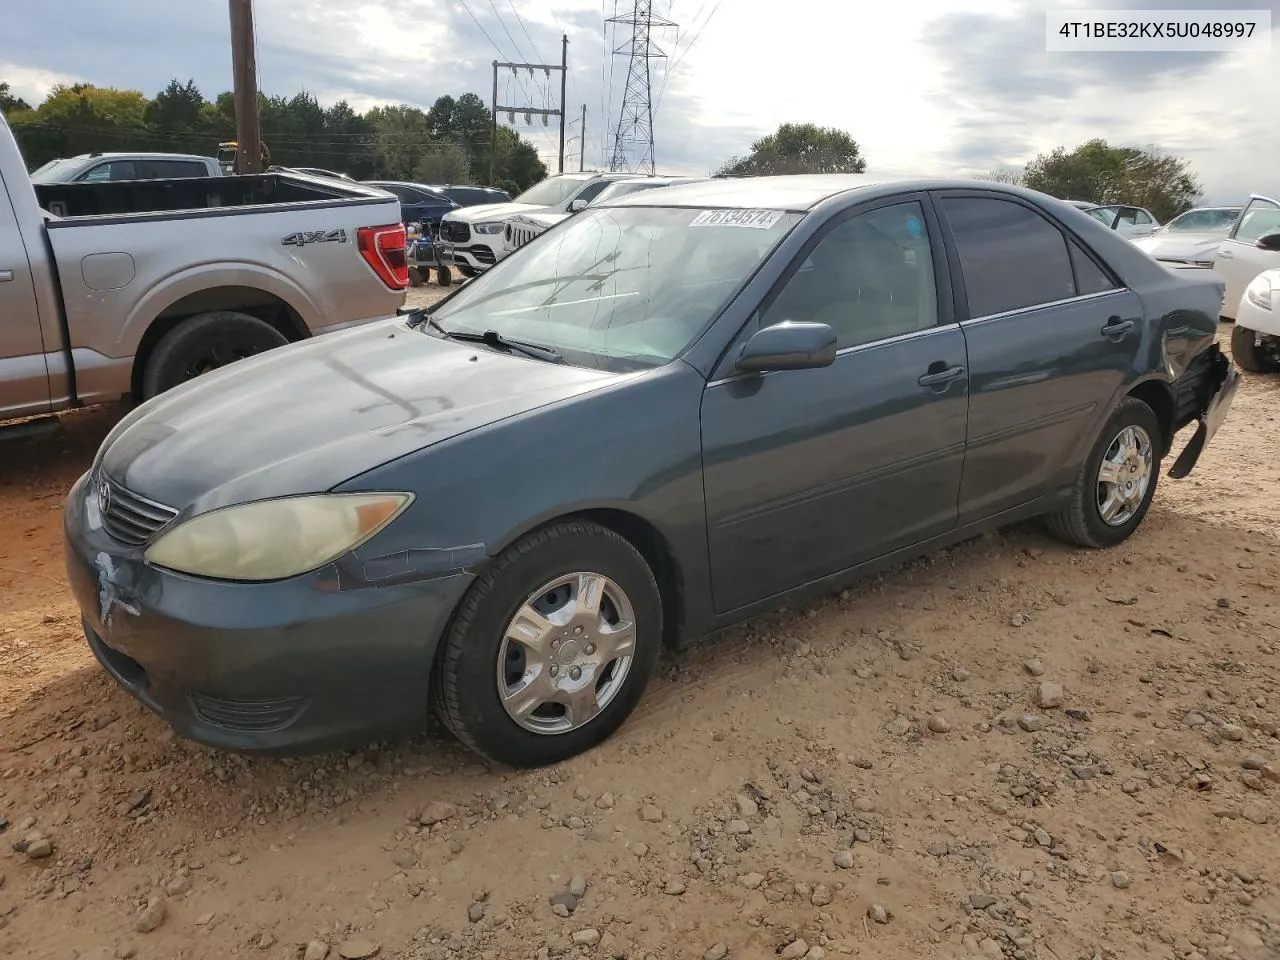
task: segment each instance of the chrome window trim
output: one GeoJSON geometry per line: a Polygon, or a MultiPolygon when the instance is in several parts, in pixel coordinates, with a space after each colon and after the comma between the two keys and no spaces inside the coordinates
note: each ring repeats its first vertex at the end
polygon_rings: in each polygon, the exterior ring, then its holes
{"type": "Polygon", "coordinates": [[[1131,291],[1127,286],[1085,295],[1075,296],[981,316],[969,318],[961,321],[961,325],[972,324],[984,322],[1066,305],[1109,297],[1131,291]]]}

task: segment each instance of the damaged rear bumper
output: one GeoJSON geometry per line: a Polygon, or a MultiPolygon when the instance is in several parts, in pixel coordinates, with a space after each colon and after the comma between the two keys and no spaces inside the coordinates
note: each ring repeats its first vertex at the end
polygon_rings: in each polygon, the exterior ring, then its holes
{"type": "Polygon", "coordinates": [[[392,579],[337,587],[321,573],[270,583],[227,583],[175,574],[144,563],[139,553],[114,541],[87,514],[84,477],[73,488],[64,507],[65,555],[69,583],[80,610],[89,647],[107,672],[147,707],[163,717],[180,735],[215,747],[246,752],[297,753],[359,745],[375,738],[415,732],[425,725],[430,671],[438,641],[458,600],[474,578],[467,572],[442,573],[431,579],[398,584],[392,579]]]}
{"type": "Polygon", "coordinates": [[[1193,415],[1174,425],[1179,427],[1191,422],[1197,422],[1196,430],[1171,467],[1168,475],[1175,479],[1185,478],[1190,473],[1225,418],[1238,389],[1240,378],[1239,371],[1216,343],[1207,350],[1202,364],[1197,364],[1194,372],[1188,371],[1187,380],[1174,384],[1184,392],[1189,391],[1194,400],[1193,415]]]}

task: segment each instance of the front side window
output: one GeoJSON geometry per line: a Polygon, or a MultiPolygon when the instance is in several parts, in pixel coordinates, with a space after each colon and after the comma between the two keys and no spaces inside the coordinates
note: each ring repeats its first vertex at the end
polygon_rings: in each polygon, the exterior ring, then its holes
{"type": "Polygon", "coordinates": [[[1230,208],[1210,209],[1192,210],[1180,215],[1166,225],[1165,231],[1170,233],[1187,232],[1213,232],[1226,234],[1239,216],[1239,210],[1230,208]]]}
{"type": "Polygon", "coordinates": [[[1280,231],[1280,208],[1269,201],[1261,200],[1253,200],[1248,205],[1233,239],[1245,243],[1253,243],[1262,236],[1280,231]]]}
{"type": "Polygon", "coordinates": [[[1018,203],[1001,198],[944,198],[943,205],[958,251],[967,294],[970,318],[983,317],[1066,299],[1077,295],[1066,239],[1058,228],[1036,212],[1018,203]]]}
{"type": "Polygon", "coordinates": [[[934,327],[937,323],[938,305],[931,247],[920,202],[912,201],[887,206],[853,216],[831,229],[816,245],[762,316],[761,327],[789,321],[826,323],[835,330],[839,349],[864,344],[934,327]]]}
{"type": "Polygon", "coordinates": [[[572,198],[574,202],[582,201],[588,203],[594,199],[609,185],[609,181],[599,180],[588,185],[580,192],[572,198]]]}
{"type": "Polygon", "coordinates": [[[135,162],[131,160],[116,160],[101,163],[91,169],[79,178],[81,182],[99,182],[136,180],[135,162]]]}
{"type": "Polygon", "coordinates": [[[476,278],[432,311],[431,316],[446,330],[475,333],[493,331],[506,338],[554,347],[571,363],[621,370],[660,366],[676,358],[698,338],[803,215],[779,211],[724,211],[666,207],[595,207],[567,220],[476,278]]]}

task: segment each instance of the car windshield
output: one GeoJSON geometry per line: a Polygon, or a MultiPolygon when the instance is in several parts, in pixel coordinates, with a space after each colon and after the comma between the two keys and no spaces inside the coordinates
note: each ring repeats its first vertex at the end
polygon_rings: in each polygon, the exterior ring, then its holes
{"type": "Polygon", "coordinates": [[[432,318],[448,331],[475,333],[494,331],[503,337],[553,347],[569,362],[619,371],[665,365],[683,352],[701,334],[802,215],[780,211],[730,211],[664,207],[626,206],[588,209],[531,242],[472,281],[432,311],[432,318]]]}
{"type": "Polygon", "coordinates": [[[32,182],[39,183],[46,183],[57,182],[68,168],[78,167],[82,161],[69,158],[52,160],[41,166],[30,175],[32,182]]]}
{"type": "Polygon", "coordinates": [[[544,179],[516,197],[514,202],[541,206],[555,206],[565,201],[586,183],[586,178],[557,176],[544,179]]]}
{"type": "Polygon", "coordinates": [[[1205,209],[1187,211],[1169,222],[1164,228],[1164,232],[1174,233],[1179,232],[1206,232],[1227,234],[1238,216],[1240,210],[1229,208],[1205,209]]]}

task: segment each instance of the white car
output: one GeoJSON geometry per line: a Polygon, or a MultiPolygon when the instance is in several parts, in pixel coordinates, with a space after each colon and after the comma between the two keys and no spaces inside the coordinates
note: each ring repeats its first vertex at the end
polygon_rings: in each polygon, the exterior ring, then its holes
{"type": "Polygon", "coordinates": [[[1274,267],[1280,267],[1280,201],[1260,195],[1252,195],[1239,218],[1218,247],[1213,266],[1225,283],[1224,318],[1236,320],[1236,308],[1243,300],[1245,290],[1260,273],[1274,267]]]}
{"type": "MultiPolygon", "coordinates": [[[[522,213],[508,218],[503,235],[504,255],[508,254],[551,227],[573,215],[577,211],[549,213],[522,213]]],[[[604,188],[587,206],[596,206],[631,193],[683,183],[694,182],[704,178],[682,177],[640,177],[615,181],[604,188]]]]}
{"type": "Polygon", "coordinates": [[[1237,364],[1247,372],[1280,372],[1280,268],[1266,269],[1252,279],[1235,307],[1235,325],[1232,332],[1231,343],[1232,353],[1237,364]]]}
{"type": "Polygon", "coordinates": [[[445,214],[439,222],[439,255],[441,263],[455,267],[465,277],[472,277],[492,266],[508,253],[504,248],[504,232],[508,218],[521,214],[568,214],[582,209],[610,184],[619,180],[635,178],[635,174],[613,173],[570,173],[548,177],[520,194],[511,202],[464,207],[445,214]]]}
{"type": "Polygon", "coordinates": [[[1175,268],[1212,268],[1218,246],[1229,233],[1241,211],[1241,207],[1202,207],[1189,210],[1179,215],[1147,237],[1138,239],[1133,243],[1158,261],[1175,268]]]}
{"type": "Polygon", "coordinates": [[[1083,208],[1084,212],[1128,239],[1133,240],[1150,235],[1162,225],[1147,209],[1138,206],[1119,204],[1111,205],[1100,205],[1083,208]]]}

